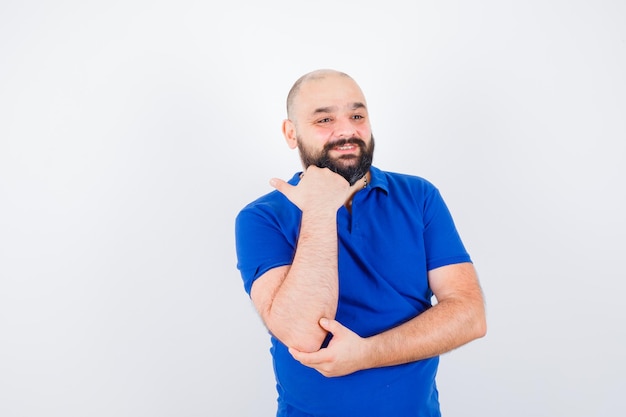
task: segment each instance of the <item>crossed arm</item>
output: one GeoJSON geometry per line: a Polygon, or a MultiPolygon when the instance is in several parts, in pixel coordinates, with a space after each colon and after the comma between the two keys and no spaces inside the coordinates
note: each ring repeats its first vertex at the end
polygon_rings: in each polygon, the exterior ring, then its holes
{"type": "MultiPolygon", "coordinates": [[[[306,347],[282,339],[275,332],[282,327],[279,319],[267,324],[274,334],[288,346],[295,359],[327,376],[341,376],[365,369],[402,364],[436,356],[452,350],[486,334],[486,324],[483,298],[473,265],[469,262],[441,267],[428,272],[430,284],[438,300],[437,304],[428,310],[399,326],[367,338],[363,338],[330,317],[322,316],[314,327],[321,332],[314,340],[310,334],[300,336],[311,341],[306,347]],[[318,349],[327,331],[334,336],[326,349],[318,349]]],[[[298,306],[282,324],[287,327],[296,323],[302,309],[298,306]]],[[[268,272],[268,283],[271,276],[284,274],[290,267],[281,267],[268,272]]]]}
{"type": "Polygon", "coordinates": [[[292,265],[278,267],[270,270],[256,280],[252,287],[251,298],[268,329],[286,345],[304,352],[313,352],[319,350],[327,334],[326,330],[320,326],[319,320],[324,317],[333,319],[336,313],[338,297],[336,224],[334,216],[331,220],[318,217],[307,221],[303,218],[297,250],[292,265]]]}
{"type": "Polygon", "coordinates": [[[288,346],[304,352],[313,352],[319,350],[327,334],[326,330],[320,326],[319,321],[322,317],[334,319],[337,308],[338,296],[338,250],[336,217],[338,208],[344,203],[355,190],[345,179],[327,169],[323,169],[312,166],[307,169],[298,186],[292,186],[281,180],[273,180],[272,184],[302,210],[302,216],[296,253],[291,265],[275,268],[265,273],[254,282],[251,292],[251,297],[264,322],[272,334],[288,346]]]}
{"type": "MultiPolygon", "coordinates": [[[[429,284],[438,301],[435,306],[401,325],[367,338],[361,337],[335,320],[338,296],[336,208],[320,208],[305,202],[303,198],[293,195],[295,187],[287,188],[282,182],[276,187],[303,209],[300,236],[292,265],[272,269],[257,279],[252,287],[251,298],[268,329],[287,346],[295,359],[327,376],[341,376],[365,369],[408,363],[445,353],[484,335],[486,331],[486,323],[483,297],[475,270],[471,263],[452,264],[428,272],[429,284]],[[328,332],[334,334],[330,343],[325,349],[319,349],[328,332]]],[[[326,172],[308,171],[298,187],[309,177],[316,184],[323,184],[319,180],[334,180],[326,172]]],[[[334,190],[336,195],[345,197],[350,190],[337,181],[334,190]]],[[[329,201],[327,190],[322,200],[329,201]]],[[[307,201],[320,201],[313,198],[307,201]]]]}
{"type": "Polygon", "coordinates": [[[483,297],[473,265],[469,262],[441,267],[429,272],[429,282],[438,300],[435,306],[397,327],[364,339],[335,320],[321,319],[320,324],[334,336],[327,348],[312,352],[303,352],[291,347],[290,351],[294,358],[305,365],[316,369],[325,376],[341,376],[365,369],[402,364],[432,357],[452,350],[477,338],[484,336],[486,332],[486,324],[483,297]]]}

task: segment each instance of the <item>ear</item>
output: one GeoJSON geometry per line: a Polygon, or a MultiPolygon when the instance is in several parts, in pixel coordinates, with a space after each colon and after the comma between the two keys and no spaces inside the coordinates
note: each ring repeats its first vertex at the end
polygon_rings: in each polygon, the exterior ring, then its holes
{"type": "Polygon", "coordinates": [[[297,146],[297,137],[295,125],[290,119],[284,119],[282,126],[282,131],[287,144],[291,149],[295,149],[297,146]]]}

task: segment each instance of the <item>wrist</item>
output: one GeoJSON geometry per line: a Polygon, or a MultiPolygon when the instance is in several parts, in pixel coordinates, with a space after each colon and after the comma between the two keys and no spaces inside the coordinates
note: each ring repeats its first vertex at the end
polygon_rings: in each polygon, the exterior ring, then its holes
{"type": "Polygon", "coordinates": [[[376,336],[370,336],[372,337],[363,338],[361,357],[362,355],[362,369],[366,369],[375,368],[380,366],[380,354],[379,350],[377,346],[376,336]]]}

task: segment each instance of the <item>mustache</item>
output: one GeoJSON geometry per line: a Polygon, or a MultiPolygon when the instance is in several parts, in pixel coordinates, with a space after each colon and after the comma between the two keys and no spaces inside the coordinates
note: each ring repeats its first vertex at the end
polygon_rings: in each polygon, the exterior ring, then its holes
{"type": "Polygon", "coordinates": [[[357,145],[362,149],[366,148],[365,142],[359,138],[353,137],[351,138],[339,139],[325,144],[324,148],[324,152],[328,152],[334,148],[339,146],[343,146],[349,144],[357,145]]]}

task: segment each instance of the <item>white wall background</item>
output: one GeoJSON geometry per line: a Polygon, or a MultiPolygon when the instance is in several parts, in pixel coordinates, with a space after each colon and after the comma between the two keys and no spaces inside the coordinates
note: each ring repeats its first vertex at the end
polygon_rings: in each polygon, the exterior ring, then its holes
{"type": "Polygon", "coordinates": [[[424,176],[440,187],[478,268],[488,303],[488,337],[442,357],[439,380],[444,416],[623,416],[626,412],[622,395],[626,387],[624,273],[626,193],[626,4],[622,1],[328,1],[306,2],[106,1],[4,1],[0,2],[0,416],[273,416],[275,398],[267,335],[243,291],[234,253],[233,220],[241,206],[270,189],[267,180],[274,176],[289,178],[299,166],[298,155],[285,147],[280,132],[286,93],[296,77],[315,68],[330,67],[349,72],[361,85],[369,101],[377,143],[376,166],[424,176]]]}

